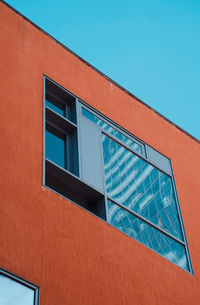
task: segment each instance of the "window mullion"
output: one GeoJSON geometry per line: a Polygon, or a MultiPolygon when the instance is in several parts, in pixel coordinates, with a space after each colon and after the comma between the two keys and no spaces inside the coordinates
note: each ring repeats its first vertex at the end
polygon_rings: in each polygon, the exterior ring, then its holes
{"type": "Polygon", "coordinates": [[[176,241],[183,245],[185,245],[185,243],[186,242],[182,241],[176,237],[164,230],[159,227],[153,223],[137,213],[129,209],[123,205],[118,203],[108,196],[107,198],[112,202],[128,212],[133,215],[140,219],[146,223],[150,225],[161,232],[165,234],[176,241]]]}

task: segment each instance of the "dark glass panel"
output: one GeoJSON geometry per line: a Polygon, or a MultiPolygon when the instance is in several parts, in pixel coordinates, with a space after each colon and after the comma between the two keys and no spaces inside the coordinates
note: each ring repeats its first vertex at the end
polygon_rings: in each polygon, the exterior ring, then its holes
{"type": "Polygon", "coordinates": [[[46,99],[45,101],[45,105],[57,113],[62,116],[65,116],[65,105],[59,102],[55,101],[54,102],[52,98],[52,101],[50,101],[46,99]]]}
{"type": "Polygon", "coordinates": [[[64,168],[66,167],[66,142],[65,140],[66,136],[60,132],[54,132],[54,130],[45,130],[46,143],[45,150],[45,157],[58,165],[64,168]]]}

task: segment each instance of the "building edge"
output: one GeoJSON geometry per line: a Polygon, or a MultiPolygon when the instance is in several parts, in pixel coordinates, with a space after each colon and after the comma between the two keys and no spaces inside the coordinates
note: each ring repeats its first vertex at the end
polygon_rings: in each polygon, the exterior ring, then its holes
{"type": "Polygon", "coordinates": [[[2,3],[13,11],[36,28],[41,32],[50,38],[67,51],[77,58],[82,62],[88,66],[110,82],[128,95],[135,99],[138,102],[148,108],[167,122],[188,136],[195,141],[200,144],[200,140],[169,119],[156,110],[152,107],[129,91],[112,79],[94,66],[85,60],[80,56],[65,45],[51,35],[46,31],[44,30],[39,26],[21,13],[9,4],[3,0],[0,0],[0,3],[2,3]]]}

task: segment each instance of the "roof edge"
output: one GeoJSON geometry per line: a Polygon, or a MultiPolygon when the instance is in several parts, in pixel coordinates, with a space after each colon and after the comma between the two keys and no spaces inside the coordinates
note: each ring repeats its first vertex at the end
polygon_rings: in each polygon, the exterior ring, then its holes
{"type": "Polygon", "coordinates": [[[130,96],[148,108],[161,117],[166,121],[172,125],[191,138],[195,141],[200,144],[200,140],[195,137],[185,130],[170,120],[153,108],[146,103],[119,84],[113,80],[101,71],[74,52],[55,38],[36,24],[29,19],[9,4],[3,0],[0,0],[0,3],[2,3],[6,6],[24,19],[31,24],[40,31],[49,37],[66,50],[70,53],[76,57],[85,64],[94,70],[110,82],[130,96]]]}

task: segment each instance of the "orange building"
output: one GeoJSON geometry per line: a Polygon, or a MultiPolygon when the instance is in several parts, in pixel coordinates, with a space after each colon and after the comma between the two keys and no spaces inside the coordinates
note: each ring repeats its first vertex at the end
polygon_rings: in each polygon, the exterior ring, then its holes
{"type": "Polygon", "coordinates": [[[200,177],[200,150],[199,141],[167,119],[82,59],[4,2],[0,1],[0,67],[1,125],[0,166],[1,173],[0,186],[1,193],[0,208],[0,305],[59,305],[63,304],[78,305],[126,305],[132,304],[143,305],[151,304],[158,305],[199,304],[200,296],[200,240],[198,236],[199,227],[200,177]]]}

